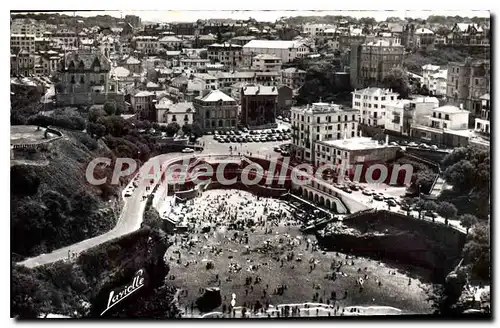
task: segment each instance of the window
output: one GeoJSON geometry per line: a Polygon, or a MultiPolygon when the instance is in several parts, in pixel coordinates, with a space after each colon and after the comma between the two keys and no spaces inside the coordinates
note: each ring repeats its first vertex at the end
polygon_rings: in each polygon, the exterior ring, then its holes
{"type": "Polygon", "coordinates": [[[382,102],[383,101],[387,100],[386,99],[385,95],[384,97],[381,97],[382,102]]]}
{"type": "Polygon", "coordinates": [[[378,105],[376,104],[374,104],[374,108],[378,108],[378,105]]]}
{"type": "Polygon", "coordinates": [[[80,78],[80,84],[84,84],[85,83],[83,74],[80,78]]]}
{"type": "Polygon", "coordinates": [[[337,130],[341,130],[341,124],[338,124],[337,126],[337,130]]]}
{"type": "Polygon", "coordinates": [[[374,100],[378,100],[378,97],[376,96],[375,95],[374,100]]]}
{"type": "Polygon", "coordinates": [[[317,117],[317,123],[320,123],[320,117],[317,117]]]}
{"type": "Polygon", "coordinates": [[[176,122],[177,121],[176,116],[177,115],[172,115],[172,122],[176,122]]]}
{"type": "Polygon", "coordinates": [[[351,137],[355,137],[355,131],[352,131],[351,133],[351,137]]]}
{"type": "Polygon", "coordinates": [[[447,123],[443,123],[443,128],[446,129],[447,129],[447,123]]]}
{"type": "Polygon", "coordinates": [[[447,114],[445,114],[445,120],[449,120],[449,115],[447,114]]]}
{"type": "Polygon", "coordinates": [[[373,106],[370,104],[368,104],[368,108],[371,108],[373,106]]]}
{"type": "Polygon", "coordinates": [[[342,121],[341,120],[341,116],[338,116],[338,122],[342,121]]]}

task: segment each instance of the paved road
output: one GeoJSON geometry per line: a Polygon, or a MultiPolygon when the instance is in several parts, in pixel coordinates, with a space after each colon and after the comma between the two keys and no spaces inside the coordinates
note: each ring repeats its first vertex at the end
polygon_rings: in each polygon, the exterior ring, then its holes
{"type": "MultiPolygon", "coordinates": [[[[126,234],[130,233],[140,228],[146,203],[143,199],[142,195],[148,195],[153,189],[152,187],[146,192],[146,184],[139,184],[130,197],[124,198],[124,206],[115,228],[105,234],[94,237],[66,247],[61,248],[47,254],[42,254],[38,256],[24,260],[18,264],[31,268],[65,259],[68,259],[68,251],[79,253],[85,250],[126,234]]],[[[162,163],[181,156],[183,154],[177,153],[170,153],[151,158],[148,162],[158,160],[162,163]]],[[[125,189],[126,190],[132,187],[133,179],[125,189]]]]}

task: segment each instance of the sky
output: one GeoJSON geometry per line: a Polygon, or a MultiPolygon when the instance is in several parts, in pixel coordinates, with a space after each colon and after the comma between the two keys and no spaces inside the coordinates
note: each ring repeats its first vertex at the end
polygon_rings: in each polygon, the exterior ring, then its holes
{"type": "MultiPolygon", "coordinates": [[[[418,18],[426,18],[430,15],[437,15],[471,17],[475,16],[484,17],[488,17],[491,13],[483,10],[479,11],[465,10],[448,11],[440,10],[427,11],[421,10],[398,10],[390,11],[386,10],[372,11],[349,11],[345,10],[329,11],[289,11],[277,10],[257,11],[253,10],[243,11],[231,11],[213,10],[215,11],[197,10],[170,11],[164,10],[149,10],[139,11],[135,10],[123,11],[111,11],[75,11],[74,14],[84,17],[107,14],[116,17],[124,16],[128,14],[140,16],[142,21],[155,22],[193,22],[199,19],[221,18],[244,19],[251,17],[259,21],[274,21],[279,18],[285,16],[313,16],[340,15],[351,16],[356,18],[367,17],[372,17],[379,21],[384,20],[388,17],[398,17],[403,18],[407,17],[418,18]]],[[[66,14],[72,14],[72,12],[66,12],[66,14]]]]}

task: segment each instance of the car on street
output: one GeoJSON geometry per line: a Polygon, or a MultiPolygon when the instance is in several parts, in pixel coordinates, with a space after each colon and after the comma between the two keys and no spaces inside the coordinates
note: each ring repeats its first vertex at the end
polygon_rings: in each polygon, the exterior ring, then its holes
{"type": "Polygon", "coordinates": [[[417,144],[415,142],[411,142],[407,145],[410,147],[417,147],[417,144]]]}
{"type": "Polygon", "coordinates": [[[363,195],[370,196],[373,194],[370,190],[366,189],[365,188],[362,192],[363,195]]]}
{"type": "Polygon", "coordinates": [[[438,147],[436,145],[432,145],[430,148],[433,150],[438,150],[438,147]]]}
{"type": "Polygon", "coordinates": [[[287,151],[283,151],[282,150],[281,155],[285,157],[289,157],[290,155],[291,154],[287,151]]]}
{"type": "Polygon", "coordinates": [[[276,146],[272,149],[276,152],[281,152],[281,151],[280,147],[276,146]]]}
{"type": "Polygon", "coordinates": [[[375,194],[374,196],[373,194],[373,199],[379,201],[383,201],[384,199],[382,198],[384,197],[379,194],[375,194]]]}
{"type": "Polygon", "coordinates": [[[192,153],[195,151],[191,148],[184,148],[182,151],[182,153],[192,153]]]}
{"type": "Polygon", "coordinates": [[[397,205],[395,201],[391,199],[389,199],[388,201],[387,199],[387,203],[389,206],[393,206],[393,207],[397,205]]]}

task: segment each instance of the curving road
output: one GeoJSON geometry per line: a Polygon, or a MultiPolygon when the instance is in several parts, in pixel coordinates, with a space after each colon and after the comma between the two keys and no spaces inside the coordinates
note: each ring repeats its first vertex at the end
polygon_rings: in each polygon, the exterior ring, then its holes
{"type": "MultiPolygon", "coordinates": [[[[121,214],[115,227],[107,233],[91,238],[82,241],[75,244],[58,249],[50,253],[41,255],[27,259],[17,264],[32,268],[61,260],[68,259],[69,251],[79,253],[113,239],[132,232],[140,228],[142,221],[146,203],[142,196],[152,193],[153,187],[146,191],[146,184],[139,184],[130,197],[124,198],[124,205],[121,214]]],[[[164,163],[180,158],[181,153],[170,153],[157,156],[149,160],[148,163],[157,160],[164,163]]],[[[133,188],[133,178],[125,189],[133,188]]]]}

